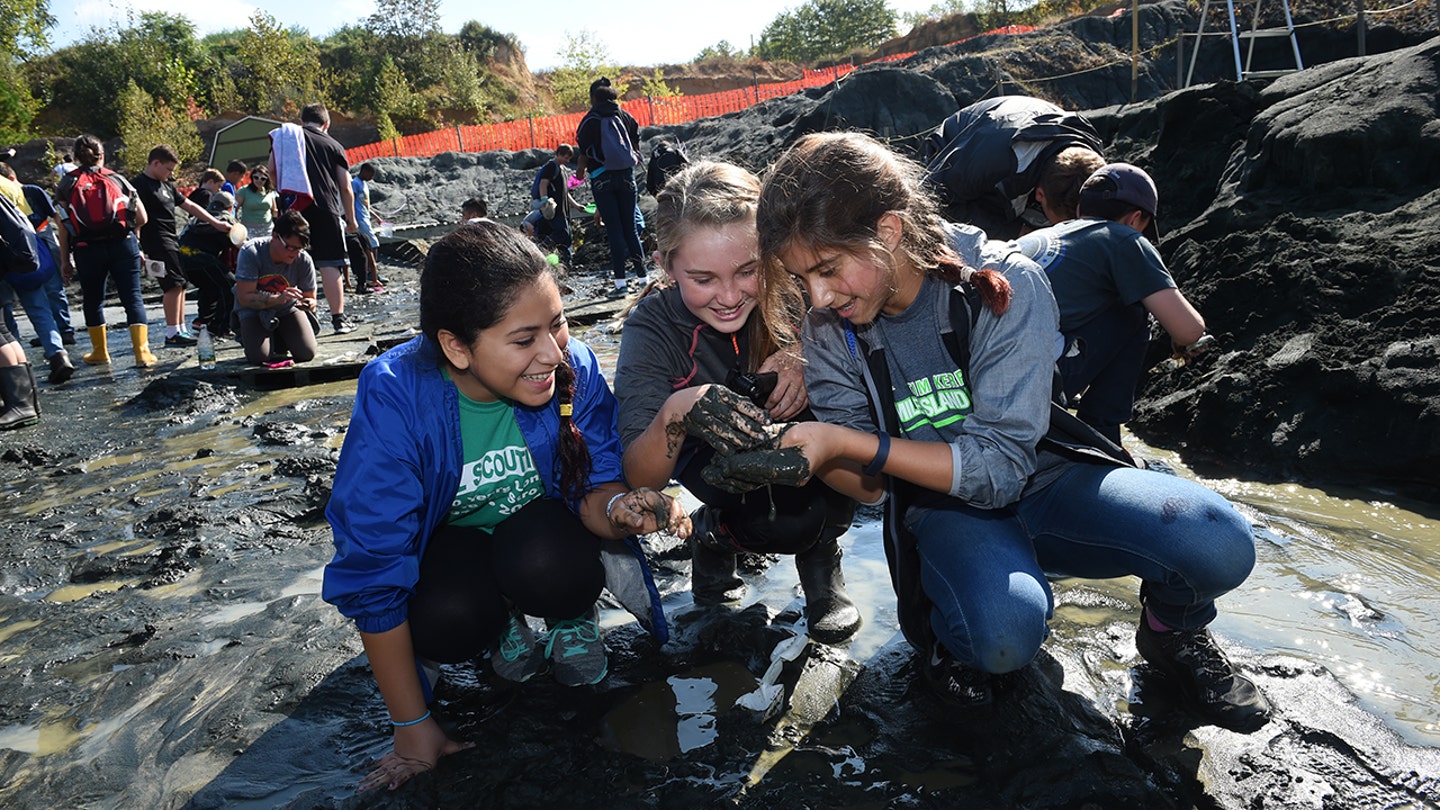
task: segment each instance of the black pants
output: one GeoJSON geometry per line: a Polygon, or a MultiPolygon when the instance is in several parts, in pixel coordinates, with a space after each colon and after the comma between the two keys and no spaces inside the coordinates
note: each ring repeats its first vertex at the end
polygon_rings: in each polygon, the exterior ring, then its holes
{"type": "Polygon", "coordinates": [[[714,450],[706,445],[689,462],[677,478],[693,494],[709,507],[721,510],[722,522],[742,550],[758,553],[801,554],[822,542],[833,542],[850,526],[855,508],[854,500],[830,488],[814,477],[804,486],[794,487],[777,485],[759,488],[740,495],[725,492],[704,481],[700,472],[713,456],[714,450]]]}
{"type": "Polygon", "coordinates": [[[204,252],[185,252],[182,247],[181,261],[185,273],[197,287],[197,318],[205,323],[212,335],[221,336],[229,334],[231,314],[234,307],[233,278],[228,272],[220,258],[204,252]]]}
{"type": "Polygon", "coordinates": [[[598,598],[606,577],[599,553],[600,542],[560,500],[536,499],[500,524],[492,534],[473,528],[444,525],[431,536],[421,563],[419,581],[409,604],[409,625],[416,654],[443,663],[455,663],[475,657],[493,645],[508,620],[511,604],[523,614],[554,619],[574,618],[587,612],[598,598]]]}

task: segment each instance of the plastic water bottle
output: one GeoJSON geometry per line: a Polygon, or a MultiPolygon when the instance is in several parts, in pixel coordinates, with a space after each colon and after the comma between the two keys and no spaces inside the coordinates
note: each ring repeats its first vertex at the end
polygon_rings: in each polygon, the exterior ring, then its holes
{"type": "Polygon", "coordinates": [[[197,339],[197,357],[200,369],[209,370],[216,368],[216,355],[212,339],[206,326],[202,324],[197,339]]]}

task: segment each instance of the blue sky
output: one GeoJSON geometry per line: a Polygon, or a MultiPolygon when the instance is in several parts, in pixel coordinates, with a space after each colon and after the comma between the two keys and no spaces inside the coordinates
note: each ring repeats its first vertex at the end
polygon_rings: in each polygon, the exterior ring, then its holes
{"type": "MultiPolygon", "coordinates": [[[[515,35],[526,48],[526,62],[531,71],[555,67],[567,36],[588,29],[606,46],[614,63],[641,66],[688,62],[707,46],[726,40],[736,47],[746,47],[781,10],[801,5],[770,0],[728,0],[703,4],[680,3],[675,0],[621,0],[617,3],[571,0],[532,2],[505,0],[470,3],[441,0],[442,27],[453,34],[467,20],[474,19],[498,31],[515,35]],[[621,10],[608,15],[597,13],[601,8],[621,10]]],[[[286,26],[299,25],[319,38],[348,23],[360,23],[375,10],[373,0],[88,0],[51,0],[51,12],[59,22],[49,31],[53,46],[60,47],[81,39],[92,26],[106,27],[143,11],[162,11],[188,17],[202,34],[244,27],[256,8],[262,9],[286,26]]],[[[935,0],[888,0],[891,8],[902,13],[928,9],[935,0]]]]}

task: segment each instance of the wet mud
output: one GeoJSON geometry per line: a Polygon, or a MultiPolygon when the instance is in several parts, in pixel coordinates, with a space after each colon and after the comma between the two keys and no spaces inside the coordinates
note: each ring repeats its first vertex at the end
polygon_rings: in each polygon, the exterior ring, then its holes
{"type": "MultiPolygon", "coordinates": [[[[672,640],[660,646],[613,604],[603,613],[611,673],[597,688],[565,689],[543,674],[521,687],[496,680],[485,663],[444,667],[434,710],[458,737],[478,743],[394,792],[354,793],[366,766],[390,747],[388,720],[353,628],[319,598],[321,570],[332,550],[322,512],[353,397],[353,381],[263,393],[192,376],[193,359],[173,357],[156,372],[118,368],[42,392],[47,411],[41,426],[5,436],[0,466],[7,525],[0,552],[0,802],[9,807],[320,808],[485,806],[498,808],[843,807],[1425,807],[1440,801],[1440,732],[1418,720],[1380,714],[1334,674],[1346,663],[1245,644],[1251,624],[1220,625],[1230,651],[1276,705],[1276,720],[1250,736],[1196,725],[1134,654],[1134,583],[1059,582],[1054,635],[1037,661],[1008,681],[993,711],[959,716],[930,696],[919,677],[920,662],[899,635],[874,512],[864,511],[842,541],[850,590],[865,611],[865,629],[846,649],[807,643],[792,562],[769,556],[743,560],[752,595],[743,609],[695,608],[688,595],[689,554],[681,541],[660,533],[646,539],[673,626],[672,640]]],[[[1330,610],[1381,644],[1400,645],[1416,631],[1372,590],[1312,570],[1314,593],[1353,593],[1330,610]]],[[[1249,509],[1260,539],[1262,567],[1247,590],[1283,586],[1305,532],[1249,509]]],[[[369,312],[370,329],[392,328],[407,306],[400,297],[369,312]]],[[[1436,695],[1411,694],[1422,715],[1436,695]]],[[[1417,576],[1440,579],[1417,561],[1417,576]]]]}

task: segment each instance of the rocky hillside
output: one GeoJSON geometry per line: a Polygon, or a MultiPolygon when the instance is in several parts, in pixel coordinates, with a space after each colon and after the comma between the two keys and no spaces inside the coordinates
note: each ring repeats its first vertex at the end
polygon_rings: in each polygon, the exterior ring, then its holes
{"type": "MultiPolygon", "coordinates": [[[[1129,17],[1086,18],[1021,37],[980,37],[958,47],[926,49],[905,61],[865,67],[835,87],[821,88],[766,102],[746,112],[641,132],[644,139],[677,138],[688,143],[691,155],[727,159],[760,171],[796,138],[811,131],[850,128],[872,131],[913,154],[920,135],[959,107],[996,92],[1037,92],[1088,115],[1104,133],[1109,157],[1134,162],[1153,172],[1160,189],[1161,250],[1177,279],[1221,341],[1221,348],[1191,367],[1149,377],[1133,428],[1149,442],[1186,448],[1189,458],[1259,475],[1396,487],[1432,498],[1440,493],[1440,297],[1440,108],[1440,39],[1425,41],[1434,31],[1372,28],[1371,57],[1338,59],[1265,85],[1226,81],[1233,66],[1227,43],[1207,44],[1196,71],[1207,83],[1176,90],[1175,35],[1195,28],[1194,9],[1172,0],[1141,8],[1142,49],[1155,49],[1139,66],[1140,103],[1130,104],[1129,17]],[[1374,56],[1381,39],[1397,47],[1374,56]]],[[[535,151],[386,161],[376,192],[387,209],[404,202],[408,216],[449,220],[461,199],[480,192],[500,214],[523,210],[531,173],[546,155],[535,151]]],[[[1314,26],[1302,30],[1301,52],[1314,64],[1354,49],[1354,30],[1314,26]]]]}

